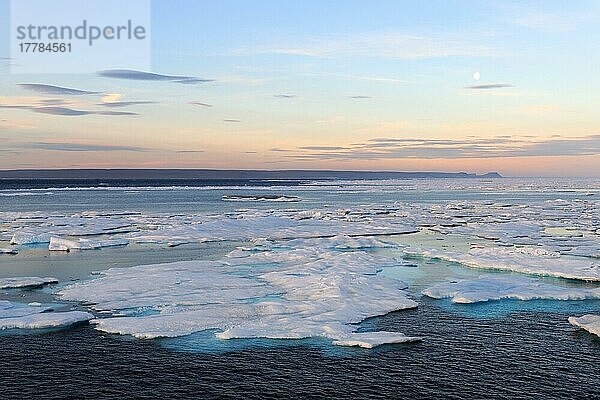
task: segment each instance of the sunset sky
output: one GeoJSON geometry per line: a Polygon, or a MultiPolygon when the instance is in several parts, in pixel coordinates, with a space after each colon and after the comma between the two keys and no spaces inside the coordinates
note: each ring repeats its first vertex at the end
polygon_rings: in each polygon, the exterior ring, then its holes
{"type": "Polygon", "coordinates": [[[0,80],[0,169],[108,167],[127,168],[338,169],[373,170],[498,172],[511,176],[600,176],[600,2],[596,1],[286,1],[152,1],[152,73],[198,78],[200,82],[183,84],[174,80],[151,81],[93,74],[10,74],[10,64],[20,60],[9,58],[10,1],[0,2],[0,80]],[[45,93],[42,84],[93,92],[87,94],[45,93]]]}

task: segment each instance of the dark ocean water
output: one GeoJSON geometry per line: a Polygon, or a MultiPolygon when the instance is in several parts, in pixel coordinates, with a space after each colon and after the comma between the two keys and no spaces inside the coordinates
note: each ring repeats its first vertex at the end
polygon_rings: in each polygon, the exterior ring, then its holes
{"type": "Polygon", "coordinates": [[[42,398],[46,399],[93,398],[111,399],[270,398],[332,398],[481,399],[498,398],[521,399],[600,399],[600,339],[570,326],[564,314],[540,313],[516,313],[501,319],[469,318],[445,312],[430,300],[422,299],[417,310],[393,313],[373,321],[375,327],[424,336],[424,341],[417,343],[382,347],[370,350],[352,348],[335,355],[319,347],[305,346],[246,350],[212,354],[179,352],[164,348],[158,341],[127,340],[114,336],[100,334],[87,325],[66,331],[26,336],[0,336],[0,397],[14,399],[42,398]]]}
{"type": "Polygon", "coordinates": [[[304,180],[271,180],[249,179],[0,179],[0,190],[8,190],[61,188],[128,187],[170,187],[174,186],[183,187],[229,186],[296,186],[308,181],[304,180]]]}

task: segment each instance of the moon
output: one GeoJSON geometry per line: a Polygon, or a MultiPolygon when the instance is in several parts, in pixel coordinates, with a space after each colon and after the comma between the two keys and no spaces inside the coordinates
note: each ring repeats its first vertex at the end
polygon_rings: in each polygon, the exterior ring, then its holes
{"type": "Polygon", "coordinates": [[[473,75],[473,79],[477,81],[479,81],[481,77],[481,76],[480,72],[475,72],[473,75]]]}

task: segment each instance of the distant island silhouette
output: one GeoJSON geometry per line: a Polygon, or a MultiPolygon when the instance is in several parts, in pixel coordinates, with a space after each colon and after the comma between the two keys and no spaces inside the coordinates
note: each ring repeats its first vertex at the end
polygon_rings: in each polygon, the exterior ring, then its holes
{"type": "Polygon", "coordinates": [[[413,172],[391,171],[363,171],[333,170],[230,170],[208,169],[32,169],[30,170],[0,170],[0,179],[182,179],[221,180],[231,179],[235,180],[246,179],[378,179],[443,178],[503,178],[498,172],[491,172],[481,175],[464,172],[413,172]]]}

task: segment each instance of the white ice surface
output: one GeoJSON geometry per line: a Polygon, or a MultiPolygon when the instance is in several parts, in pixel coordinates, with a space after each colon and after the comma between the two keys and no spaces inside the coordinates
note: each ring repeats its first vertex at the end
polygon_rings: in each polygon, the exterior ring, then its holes
{"type": "Polygon", "coordinates": [[[101,240],[93,239],[83,239],[73,240],[52,236],[49,242],[49,251],[88,250],[98,249],[106,247],[124,246],[128,244],[128,241],[124,239],[105,239],[101,240]]]}
{"type": "Polygon", "coordinates": [[[33,314],[35,314],[53,310],[53,305],[26,305],[17,303],[13,303],[8,301],[0,301],[0,319],[7,318],[17,318],[33,314]]]}
{"type": "Polygon", "coordinates": [[[0,300],[0,330],[13,329],[29,329],[60,328],[67,327],[76,323],[87,321],[93,318],[92,314],[81,311],[53,312],[54,305],[45,305],[38,303],[32,303],[28,305],[2,300],[0,300]]]}
{"type": "Polygon", "coordinates": [[[288,248],[312,247],[346,250],[367,249],[374,248],[388,248],[401,247],[401,245],[397,243],[366,236],[354,237],[346,235],[336,235],[336,236],[328,238],[298,239],[286,241],[282,245],[288,248]]]}
{"type": "Polygon", "coordinates": [[[0,254],[18,254],[18,251],[16,249],[10,248],[0,248],[0,254]]]}
{"type": "Polygon", "coordinates": [[[584,315],[580,317],[569,317],[568,320],[572,325],[579,327],[595,335],[600,336],[600,315],[596,315],[588,314],[589,315],[584,315]]]}
{"type": "Polygon", "coordinates": [[[448,298],[455,303],[473,303],[504,299],[530,300],[539,299],[570,300],[600,299],[600,287],[593,288],[577,287],[568,287],[558,286],[542,282],[538,279],[519,276],[508,275],[499,277],[485,276],[470,280],[463,280],[441,283],[424,290],[423,294],[429,297],[437,299],[448,298]]]}
{"type": "Polygon", "coordinates": [[[517,272],[526,274],[547,276],[590,281],[600,281],[600,261],[592,258],[580,258],[564,256],[558,253],[550,252],[542,248],[526,248],[494,246],[472,247],[468,253],[464,253],[434,249],[407,248],[402,250],[407,254],[426,258],[439,259],[460,264],[472,268],[517,272]]]}
{"type": "Polygon", "coordinates": [[[34,217],[17,214],[14,218],[14,224],[19,226],[13,234],[10,243],[14,245],[24,245],[42,243],[49,243],[52,236],[89,236],[110,234],[125,233],[131,231],[132,223],[123,217],[116,217],[112,218],[95,215],[57,216],[34,215],[34,217]]]}
{"type": "Polygon", "coordinates": [[[386,344],[404,343],[422,340],[422,337],[409,337],[401,333],[393,332],[380,331],[378,332],[365,332],[348,334],[346,337],[342,337],[333,341],[333,345],[344,346],[356,346],[366,348],[371,348],[386,344]]]}
{"type": "Polygon", "coordinates": [[[312,238],[336,236],[341,232],[349,236],[362,236],[411,233],[418,231],[414,226],[390,221],[377,224],[330,219],[329,220],[309,218],[304,219],[298,214],[299,219],[270,216],[265,216],[237,218],[219,218],[201,223],[187,225],[161,228],[154,231],[135,233],[130,235],[131,240],[142,243],[164,243],[175,242],[179,243],[230,240],[237,240],[242,241],[263,238],[276,240],[300,238],[312,238]]]}
{"type": "Polygon", "coordinates": [[[73,284],[58,292],[62,298],[90,302],[95,310],[110,310],[131,315],[126,317],[95,319],[96,328],[106,332],[132,335],[139,338],[147,338],[181,336],[208,329],[217,329],[217,338],[302,338],[319,336],[337,340],[346,340],[357,327],[352,325],[370,317],[418,306],[402,292],[406,285],[395,279],[377,275],[381,268],[397,264],[395,260],[360,251],[353,253],[306,247],[293,250],[284,249],[257,253],[238,251],[218,261],[193,261],[110,269],[102,272],[99,278],[73,284]]]}
{"type": "Polygon", "coordinates": [[[54,312],[31,314],[19,317],[9,318],[0,318],[0,330],[13,329],[36,329],[59,328],[65,328],[77,323],[88,321],[93,318],[93,315],[89,313],[81,311],[69,311],[67,312],[54,312]]]}
{"type": "Polygon", "coordinates": [[[9,278],[0,278],[0,289],[16,288],[35,287],[41,286],[52,283],[56,283],[59,281],[55,278],[51,277],[11,277],[9,278]]]}

